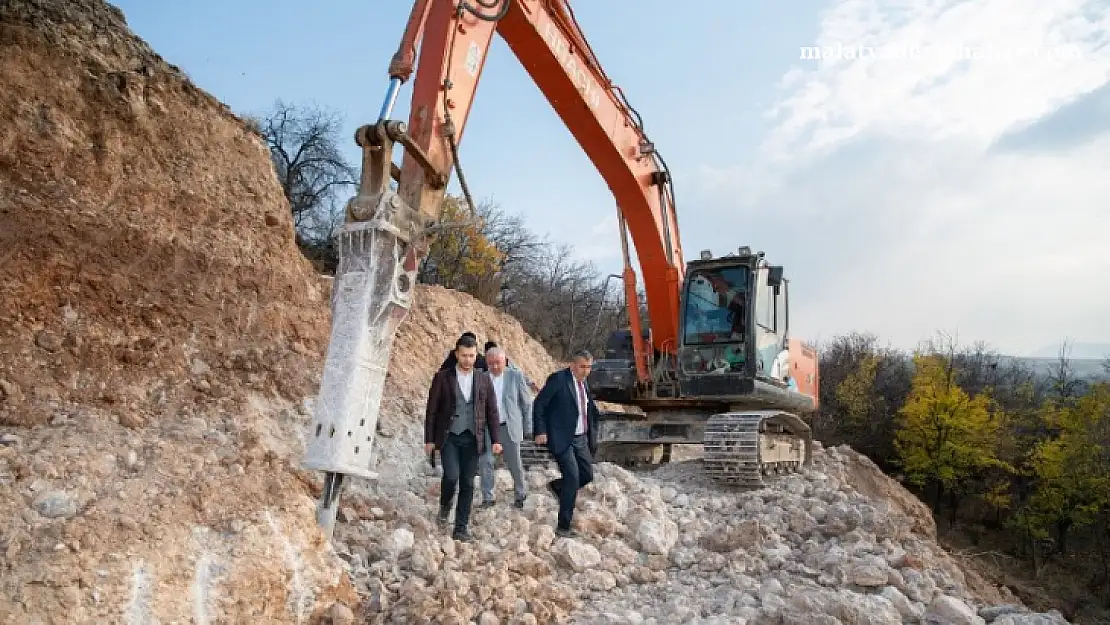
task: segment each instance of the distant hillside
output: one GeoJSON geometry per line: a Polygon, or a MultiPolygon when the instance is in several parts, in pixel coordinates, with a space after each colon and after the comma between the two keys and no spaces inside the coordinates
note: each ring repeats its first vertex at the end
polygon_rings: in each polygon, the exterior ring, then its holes
{"type": "MultiPolygon", "coordinates": [[[[1086,379],[1110,379],[1102,365],[1106,361],[1102,358],[1070,358],[1070,366],[1078,377],[1086,379]]],[[[1058,357],[1003,357],[1002,361],[1010,359],[1029,364],[1038,375],[1048,375],[1058,363],[1058,357]]]]}
{"type": "MultiPolygon", "coordinates": [[[[1069,345],[1069,356],[1073,359],[1087,359],[1102,360],[1110,356],[1110,343],[1084,342],[1086,343],[1073,343],[1069,345]]],[[[1061,345],[1057,344],[1043,347],[1029,354],[1029,358],[1057,358],[1059,354],[1061,345]]]]}

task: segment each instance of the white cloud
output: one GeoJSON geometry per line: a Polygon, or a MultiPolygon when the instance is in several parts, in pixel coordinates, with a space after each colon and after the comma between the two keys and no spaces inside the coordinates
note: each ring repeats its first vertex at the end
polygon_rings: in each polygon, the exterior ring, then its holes
{"type": "Polygon", "coordinates": [[[707,239],[724,248],[744,243],[763,248],[792,275],[792,326],[810,336],[869,329],[907,347],[938,329],[957,330],[962,338],[987,340],[1008,351],[1022,354],[1070,335],[1077,340],[1110,339],[1110,174],[1110,141],[1092,126],[1090,142],[1067,149],[1008,151],[992,149],[1000,137],[1031,125],[1110,81],[1110,6],[1077,0],[976,0],[972,2],[905,2],[894,0],[841,0],[823,15],[818,39],[807,46],[929,50],[922,59],[833,59],[800,61],[781,81],[783,94],[768,116],[772,125],[755,161],[724,170],[703,166],[696,178],[703,193],[731,205],[718,216],[683,220],[685,240],[707,239]],[[996,58],[955,59],[949,51],[966,47],[976,54],[994,52],[996,58]],[[999,51],[1025,50],[1025,58],[998,58],[999,51]],[[733,243],[737,231],[754,239],[733,243]]]}
{"type": "Polygon", "coordinates": [[[612,261],[620,259],[621,254],[619,242],[619,233],[615,208],[611,214],[590,225],[585,236],[578,236],[574,243],[575,255],[585,260],[600,263],[612,264],[612,261]]]}

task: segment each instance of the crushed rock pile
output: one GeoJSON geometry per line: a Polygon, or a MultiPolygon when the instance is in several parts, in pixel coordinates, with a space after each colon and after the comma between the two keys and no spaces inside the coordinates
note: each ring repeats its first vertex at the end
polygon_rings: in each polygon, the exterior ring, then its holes
{"type": "MultiPolygon", "coordinates": [[[[370,623],[512,624],[568,623],[823,625],[893,625],[903,623],[942,625],[1056,625],[1068,622],[1057,613],[1035,614],[1020,606],[1012,595],[966,573],[937,544],[928,511],[917,499],[874,498],[852,487],[853,478],[891,492],[903,489],[852,449],[817,449],[813,467],[795,475],[773,478],[768,487],[755,491],[735,491],[710,483],[700,472],[700,461],[681,462],[637,475],[608,463],[598,464],[596,481],[583,490],[575,517],[580,538],[556,538],[553,529],[558,505],[542,485],[557,472],[552,468],[529,471],[532,493],[521,512],[503,503],[492,509],[476,508],[472,520],[473,543],[458,543],[434,523],[435,495],[393,491],[352,501],[345,509],[334,540],[367,604],[360,616],[370,623]]],[[[511,476],[500,469],[497,488],[510,502],[511,476]]]]}

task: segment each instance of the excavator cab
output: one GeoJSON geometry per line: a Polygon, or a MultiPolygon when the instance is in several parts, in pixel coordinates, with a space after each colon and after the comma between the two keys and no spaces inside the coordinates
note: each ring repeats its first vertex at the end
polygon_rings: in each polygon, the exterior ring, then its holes
{"type": "Polygon", "coordinates": [[[762,252],[753,253],[746,246],[719,258],[704,250],[698,260],[687,262],[680,298],[677,346],[666,354],[654,353],[649,384],[639,383],[627,329],[614,334],[605,359],[596,362],[590,377],[590,387],[596,399],[640,407],[642,412],[603,412],[599,425],[600,459],[633,465],[668,462],[673,444],[701,444],[705,473],[726,484],[760,486],[764,475],[797,470],[811,460],[811,430],[799,415],[817,410],[817,354],[815,349],[789,336],[788,284],[782,267],[768,264],[762,252]]]}
{"type": "Polygon", "coordinates": [[[679,342],[674,358],[661,358],[655,352],[653,378],[656,383],[646,394],[637,381],[630,330],[620,329],[610,336],[604,358],[596,361],[588,380],[595,399],[616,403],[635,403],[670,398],[729,407],[811,412],[817,408],[817,354],[811,346],[789,337],[788,284],[782,267],[768,264],[762,252],[752,253],[748,247],[740,247],[738,253],[714,258],[710,251],[703,251],[699,260],[687,262],[681,302],[679,342]]]}
{"type": "Polygon", "coordinates": [[[761,405],[793,410],[809,411],[814,409],[815,398],[800,392],[801,386],[791,377],[798,372],[809,373],[810,365],[801,345],[792,343],[789,337],[788,286],[782,267],[768,264],[762,252],[753,253],[743,246],[737,254],[714,258],[710,251],[703,251],[700,259],[687,263],[682,301],[681,324],[676,376],[681,397],[693,399],[713,399],[728,403],[761,405]]]}

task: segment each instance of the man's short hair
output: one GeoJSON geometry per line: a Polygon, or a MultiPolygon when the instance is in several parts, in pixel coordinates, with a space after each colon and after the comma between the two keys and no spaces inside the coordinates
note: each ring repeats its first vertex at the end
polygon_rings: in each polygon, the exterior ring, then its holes
{"type": "Polygon", "coordinates": [[[487,352],[493,348],[498,347],[498,343],[492,340],[488,340],[485,344],[482,351],[487,352]]]}
{"type": "Polygon", "coordinates": [[[460,338],[463,337],[468,337],[473,338],[476,344],[477,339],[476,334],[470,331],[467,331],[463,332],[460,338]]]}
{"type": "Polygon", "coordinates": [[[461,347],[465,347],[467,348],[472,347],[477,348],[477,342],[475,337],[471,334],[462,334],[457,341],[455,347],[457,349],[461,347]]]}
{"type": "Polygon", "coordinates": [[[588,350],[584,349],[580,349],[573,352],[571,359],[574,360],[581,360],[592,361],[593,359],[592,354],[588,350]]]}

